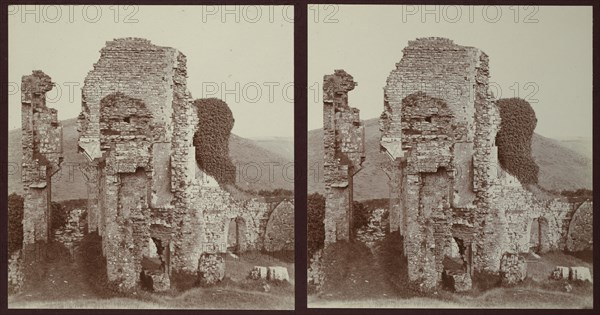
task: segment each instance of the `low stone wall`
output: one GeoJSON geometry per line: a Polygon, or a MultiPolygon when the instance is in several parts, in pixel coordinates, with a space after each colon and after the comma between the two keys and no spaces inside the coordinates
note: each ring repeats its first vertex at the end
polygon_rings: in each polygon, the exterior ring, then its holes
{"type": "Polygon", "coordinates": [[[74,209],[68,212],[66,225],[58,229],[54,233],[54,240],[64,245],[69,251],[72,257],[76,249],[79,245],[84,236],[85,231],[87,231],[87,214],[85,209],[74,209]]]}
{"type": "Polygon", "coordinates": [[[367,224],[359,229],[357,232],[356,239],[369,247],[371,251],[375,253],[377,243],[383,240],[389,231],[390,222],[389,219],[389,213],[387,209],[375,209],[372,213],[367,224]]]}

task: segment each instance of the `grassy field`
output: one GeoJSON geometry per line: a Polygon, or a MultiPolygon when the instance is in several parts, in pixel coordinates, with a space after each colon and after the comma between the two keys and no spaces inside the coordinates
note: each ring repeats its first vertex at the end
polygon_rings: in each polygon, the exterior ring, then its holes
{"type": "Polygon", "coordinates": [[[55,244],[51,245],[49,249],[53,256],[44,263],[36,265],[34,269],[27,271],[32,281],[26,284],[21,293],[8,296],[8,308],[84,308],[131,309],[294,309],[294,289],[293,280],[289,283],[278,283],[255,281],[245,278],[251,268],[256,265],[267,266],[287,266],[292,280],[294,275],[293,254],[281,254],[275,256],[257,252],[248,252],[236,258],[226,254],[226,277],[219,285],[208,288],[195,287],[184,291],[174,290],[159,294],[139,289],[127,295],[118,294],[107,289],[105,281],[105,262],[97,257],[101,251],[95,239],[83,241],[84,250],[79,251],[75,258],[70,258],[65,248],[55,244]]]}
{"type": "Polygon", "coordinates": [[[511,288],[497,287],[486,290],[475,287],[470,293],[456,293],[442,289],[429,294],[420,294],[406,286],[408,282],[406,259],[402,259],[402,245],[398,237],[389,237],[382,242],[377,255],[373,255],[367,247],[360,243],[340,243],[334,244],[324,258],[328,263],[324,267],[326,278],[320,293],[308,295],[309,308],[593,308],[593,286],[589,283],[571,283],[572,292],[565,292],[566,282],[549,280],[548,277],[555,266],[583,266],[592,269],[591,253],[576,256],[560,252],[547,253],[537,258],[528,256],[528,278],[521,284],[511,288]]]}

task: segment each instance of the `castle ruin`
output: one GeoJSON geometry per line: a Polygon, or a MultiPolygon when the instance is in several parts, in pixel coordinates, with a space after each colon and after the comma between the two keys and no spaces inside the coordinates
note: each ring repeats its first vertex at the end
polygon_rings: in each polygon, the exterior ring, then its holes
{"type": "MultiPolygon", "coordinates": [[[[591,203],[575,204],[556,198],[541,198],[523,186],[519,181],[500,166],[495,142],[501,119],[493,96],[489,90],[489,57],[477,48],[460,46],[445,38],[420,38],[408,43],[401,60],[391,72],[384,88],[384,110],[380,118],[380,149],[389,158],[385,171],[389,177],[389,211],[390,231],[399,233],[403,240],[403,252],[408,262],[408,279],[419,291],[429,291],[446,284],[456,291],[470,291],[473,281],[481,277],[508,277],[512,264],[525,264],[520,254],[531,251],[542,252],[589,245],[580,238],[576,242],[569,234],[572,218],[577,218],[578,226],[591,221],[591,203]]],[[[337,241],[335,231],[344,231],[341,238],[337,232],[337,240],[347,239],[351,228],[352,176],[360,167],[364,154],[358,110],[347,107],[347,94],[355,85],[351,77],[341,69],[332,76],[325,76],[324,95],[324,131],[326,202],[325,220],[326,244],[337,241]]]]}
{"type": "MultiPolygon", "coordinates": [[[[193,141],[198,122],[198,114],[187,86],[186,56],[174,48],[158,46],[143,38],[123,38],[109,41],[100,52],[100,58],[86,77],[82,91],[82,110],[78,118],[78,147],[89,163],[80,167],[87,179],[88,200],[87,209],[87,233],[97,232],[102,239],[102,251],[106,260],[108,280],[121,291],[128,291],[148,280],[155,291],[163,291],[172,288],[172,275],[193,276],[210,284],[223,278],[224,262],[221,255],[233,246],[235,251],[260,250],[265,249],[265,238],[269,238],[266,250],[289,250],[293,240],[293,202],[268,203],[255,198],[237,200],[212,177],[197,166],[193,141]],[[273,233],[273,224],[282,224],[282,229],[273,233]]],[[[23,146],[32,149],[24,151],[23,160],[27,167],[22,180],[32,193],[26,194],[25,233],[27,242],[47,239],[50,193],[49,179],[59,165],[61,133],[55,110],[45,108],[44,93],[52,88],[50,78],[35,71],[33,76],[23,78],[23,146]],[[37,176],[38,168],[45,171],[37,176]]]]}

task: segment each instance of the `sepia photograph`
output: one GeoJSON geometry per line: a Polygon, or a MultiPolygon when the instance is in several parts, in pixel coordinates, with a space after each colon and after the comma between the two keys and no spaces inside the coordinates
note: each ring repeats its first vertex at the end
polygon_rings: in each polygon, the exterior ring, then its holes
{"type": "Polygon", "coordinates": [[[593,309],[592,100],[592,7],[586,6],[336,5],[308,6],[308,163],[307,238],[308,308],[518,308],[593,309]]]}
{"type": "Polygon", "coordinates": [[[294,192],[294,6],[273,6],[8,5],[8,308],[63,309],[294,309],[295,279],[294,192]]]}

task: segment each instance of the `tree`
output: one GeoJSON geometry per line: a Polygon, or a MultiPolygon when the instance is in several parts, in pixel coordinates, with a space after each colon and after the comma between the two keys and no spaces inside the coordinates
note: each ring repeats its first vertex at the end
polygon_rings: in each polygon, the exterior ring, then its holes
{"type": "Polygon", "coordinates": [[[194,136],[193,143],[196,149],[196,159],[199,167],[207,173],[212,176],[221,184],[235,184],[236,175],[234,166],[229,156],[229,137],[234,124],[234,119],[231,111],[226,103],[220,99],[212,98],[206,99],[198,99],[194,101],[199,118],[198,129],[194,136]]]}
{"type": "Polygon", "coordinates": [[[498,147],[498,156],[500,164],[504,170],[513,175],[523,184],[538,184],[538,178],[539,168],[532,156],[531,143],[534,130],[537,124],[537,120],[534,110],[528,102],[519,98],[509,98],[507,99],[500,99],[496,102],[501,118],[500,129],[497,134],[496,139],[496,144],[498,147]]]}

